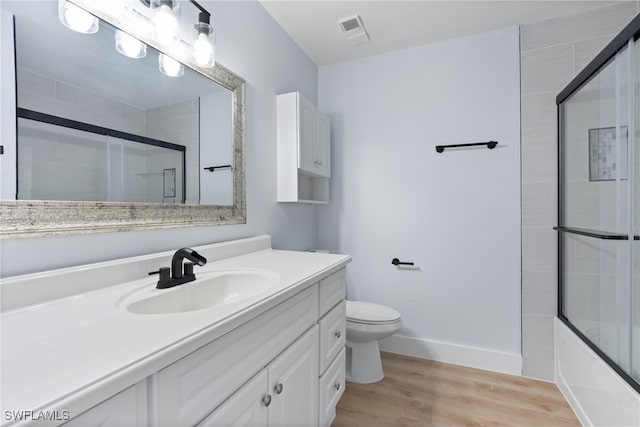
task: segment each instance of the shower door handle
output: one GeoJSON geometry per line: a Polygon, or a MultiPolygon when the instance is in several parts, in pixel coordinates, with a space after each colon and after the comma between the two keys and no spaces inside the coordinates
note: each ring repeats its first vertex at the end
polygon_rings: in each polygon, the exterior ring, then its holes
{"type": "MultiPolygon", "coordinates": [[[[561,232],[580,235],[599,239],[608,240],[629,240],[629,235],[625,234],[621,234],[601,231],[592,230],[580,228],[574,228],[559,226],[552,228],[555,230],[561,232]]],[[[640,240],[640,236],[635,235],[637,236],[633,236],[633,240],[640,240]]]]}

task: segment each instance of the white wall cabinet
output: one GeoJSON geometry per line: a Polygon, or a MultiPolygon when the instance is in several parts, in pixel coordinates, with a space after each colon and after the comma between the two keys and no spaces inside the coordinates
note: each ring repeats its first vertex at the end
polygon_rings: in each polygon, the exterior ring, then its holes
{"type": "Polygon", "coordinates": [[[278,170],[278,202],[328,203],[329,198],[330,154],[330,118],[321,112],[298,92],[277,95],[277,136],[278,170]]]}

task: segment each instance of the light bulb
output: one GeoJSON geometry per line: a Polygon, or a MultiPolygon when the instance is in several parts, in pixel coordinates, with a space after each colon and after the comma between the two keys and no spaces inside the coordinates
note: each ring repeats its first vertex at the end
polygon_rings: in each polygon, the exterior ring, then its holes
{"type": "Polygon", "coordinates": [[[159,56],[159,70],[164,74],[170,77],[181,77],[184,73],[184,67],[181,63],[170,57],[161,53],[159,56]]]}
{"type": "Polygon", "coordinates": [[[201,32],[196,39],[193,44],[194,58],[197,64],[201,66],[206,67],[212,65],[213,53],[213,47],[207,35],[201,32]]]}
{"type": "Polygon", "coordinates": [[[215,64],[215,32],[213,28],[210,24],[210,14],[203,12],[199,13],[199,20],[193,27],[193,32],[194,40],[192,45],[194,61],[200,66],[205,67],[213,67],[215,64]]]}
{"type": "Polygon", "coordinates": [[[80,33],[89,34],[97,32],[99,27],[98,19],[89,13],[77,6],[65,0],[59,0],[58,11],[59,9],[59,19],[64,25],[73,30],[80,33]]]}
{"type": "Polygon", "coordinates": [[[146,45],[134,37],[120,30],[116,30],[115,41],[115,46],[117,51],[123,55],[132,58],[144,58],[146,55],[146,45]]]}
{"type": "Polygon", "coordinates": [[[175,42],[177,35],[178,23],[176,17],[172,14],[172,10],[167,4],[161,4],[153,19],[156,34],[160,42],[166,45],[175,42]]]}

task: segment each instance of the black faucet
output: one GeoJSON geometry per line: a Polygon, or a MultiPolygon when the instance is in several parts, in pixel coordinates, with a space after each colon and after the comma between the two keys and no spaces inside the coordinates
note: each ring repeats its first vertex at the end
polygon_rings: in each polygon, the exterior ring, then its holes
{"type": "Polygon", "coordinates": [[[160,277],[156,287],[158,289],[165,289],[189,282],[193,281],[197,278],[193,272],[193,265],[205,266],[207,259],[199,254],[194,250],[190,248],[181,248],[174,253],[171,264],[171,270],[167,267],[160,268],[158,271],[149,273],[150,274],[159,273],[160,277]],[[191,261],[184,264],[184,271],[183,268],[183,261],[185,258],[191,261]]]}

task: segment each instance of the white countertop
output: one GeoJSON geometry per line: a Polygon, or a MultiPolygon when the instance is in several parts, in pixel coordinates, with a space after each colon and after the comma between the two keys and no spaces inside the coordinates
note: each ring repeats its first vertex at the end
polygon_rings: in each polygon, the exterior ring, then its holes
{"type": "MultiPolygon", "coordinates": [[[[196,275],[227,269],[241,268],[264,269],[278,274],[277,282],[269,291],[241,301],[208,309],[172,314],[131,314],[126,309],[126,305],[142,293],[171,291],[154,289],[158,276],[150,276],[137,280],[51,301],[38,305],[8,311],[2,314],[1,326],[2,330],[2,410],[31,410],[35,411],[70,410],[73,416],[161,369],[272,307],[341,268],[351,260],[349,256],[267,249],[213,262],[195,270],[196,275]]],[[[2,425],[13,425],[5,420],[3,415],[2,425]]]]}

